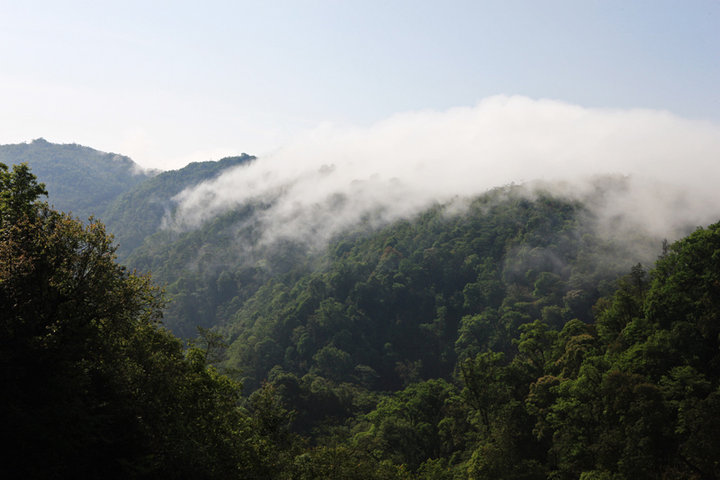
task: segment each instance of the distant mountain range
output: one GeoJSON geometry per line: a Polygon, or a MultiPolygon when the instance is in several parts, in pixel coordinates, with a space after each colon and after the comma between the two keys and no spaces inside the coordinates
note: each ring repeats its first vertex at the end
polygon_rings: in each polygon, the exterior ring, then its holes
{"type": "Polygon", "coordinates": [[[186,188],[215,177],[225,169],[253,160],[252,156],[245,154],[216,161],[198,162],[192,163],[181,169],[163,172],[144,169],[127,156],[103,152],[76,144],[55,144],[39,138],[29,143],[0,145],[0,162],[10,166],[27,162],[33,174],[46,185],[49,203],[58,210],[70,213],[84,222],[92,216],[103,221],[111,232],[115,234],[119,258],[123,259],[142,243],[145,238],[157,231],[164,215],[173,209],[172,197],[186,188]]]}
{"type": "Polygon", "coordinates": [[[84,221],[92,215],[101,217],[105,210],[115,198],[158,173],[144,170],[129,158],[118,154],[102,152],[76,144],[54,144],[40,138],[27,143],[0,146],[0,162],[10,165],[28,163],[33,173],[45,184],[49,194],[49,201],[56,209],[70,213],[84,221]]]}

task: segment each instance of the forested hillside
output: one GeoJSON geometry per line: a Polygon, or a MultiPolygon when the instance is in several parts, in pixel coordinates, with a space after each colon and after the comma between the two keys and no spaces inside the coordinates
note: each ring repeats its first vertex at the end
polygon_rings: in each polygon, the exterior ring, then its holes
{"type": "Polygon", "coordinates": [[[146,172],[129,158],[118,154],[106,153],[75,144],[54,144],[40,138],[28,143],[9,145],[0,145],[0,162],[11,166],[27,162],[34,174],[42,178],[48,191],[48,202],[61,211],[70,212],[85,222],[91,215],[101,217],[107,207],[116,197],[153,176],[155,172],[146,172]]]}
{"type": "MultiPolygon", "coordinates": [[[[321,248],[288,238],[274,243],[261,242],[262,218],[269,205],[259,202],[240,206],[189,231],[162,230],[147,238],[126,260],[128,265],[141,271],[152,271],[156,280],[165,285],[170,299],[164,322],[174,332],[185,337],[194,338],[198,327],[222,327],[228,332],[241,332],[258,339],[247,320],[260,315],[279,323],[289,312],[268,309],[286,307],[286,303],[304,302],[303,310],[282,321],[285,327],[263,325],[277,346],[271,365],[251,368],[261,376],[275,364],[282,365],[280,353],[293,344],[291,330],[307,322],[321,303],[333,302],[343,316],[361,316],[372,324],[385,325],[387,317],[403,324],[398,328],[404,335],[424,324],[423,345],[442,324],[443,337],[432,340],[446,346],[455,342],[464,315],[479,315],[492,307],[497,315],[507,295],[516,295],[516,302],[529,302],[538,316],[544,307],[553,306],[563,310],[556,323],[573,315],[588,320],[590,306],[615,277],[637,263],[639,246],[654,245],[650,251],[658,251],[661,240],[638,235],[630,241],[613,241],[597,234],[595,216],[583,203],[520,187],[505,187],[478,197],[458,209],[456,204],[438,205],[411,219],[393,223],[380,230],[361,224],[321,248]],[[553,291],[551,298],[545,294],[543,288],[553,291]]],[[[414,347],[428,354],[438,351],[419,346],[414,347]]],[[[417,344],[421,336],[414,336],[410,343],[417,344]]],[[[383,371],[393,371],[393,365],[383,367],[383,371]]],[[[611,185],[602,184],[602,190],[610,190],[611,185]]],[[[372,348],[380,352],[385,343],[372,348]]],[[[526,305],[522,315],[531,313],[526,305]]]]}
{"type": "Polygon", "coordinates": [[[650,270],[635,261],[636,246],[597,235],[593,214],[584,204],[541,193],[530,195],[522,187],[507,187],[479,196],[461,213],[439,205],[416,217],[368,234],[360,229],[331,243],[324,254],[314,258],[298,244],[263,250],[264,258],[242,261],[232,249],[252,240],[252,212],[261,205],[245,207],[172,240],[167,251],[157,242],[153,260],[161,274],[179,279],[170,286],[169,322],[202,318],[207,325],[220,321],[214,332],[205,332],[215,365],[242,382],[250,405],[275,399],[282,435],[278,439],[279,478],[614,478],[713,478],[717,473],[718,433],[712,420],[720,414],[717,310],[720,298],[712,260],[720,249],[720,226],[711,226],[668,248],[656,243],[657,268],[650,270]]]}
{"type": "MultiPolygon", "coordinates": [[[[458,361],[490,348],[508,353],[514,350],[512,341],[521,325],[538,318],[558,329],[571,318],[592,321],[591,307],[601,295],[610,292],[610,283],[628,260],[618,244],[610,257],[610,245],[591,235],[591,215],[582,205],[543,195],[529,199],[522,188],[496,190],[474,200],[465,212],[451,213],[440,205],[413,219],[393,224],[374,234],[345,238],[331,245],[319,268],[310,271],[307,265],[273,277],[242,305],[223,327],[231,342],[228,364],[244,373],[243,382],[255,389],[271,370],[277,373],[278,369],[302,376],[308,373],[338,383],[351,383],[373,390],[395,390],[418,380],[450,377],[458,361]]],[[[218,273],[217,299],[232,298],[241,288],[232,282],[234,271],[218,273]]]]}
{"type": "Polygon", "coordinates": [[[192,163],[181,169],[160,173],[119,196],[107,207],[102,216],[103,221],[115,235],[115,241],[118,246],[118,255],[122,260],[135,249],[141,245],[145,238],[161,229],[165,215],[170,216],[174,209],[173,197],[185,189],[201,182],[215,177],[228,168],[252,161],[254,157],[243,154],[241,156],[224,158],[218,161],[198,162],[192,163]]]}
{"type": "Polygon", "coordinates": [[[161,229],[165,215],[171,215],[175,207],[173,197],[185,189],[217,176],[226,169],[252,161],[254,157],[244,154],[215,161],[197,162],[188,165],[181,169],[164,172],[145,171],[129,158],[118,154],[106,153],[76,144],[54,144],[40,138],[28,143],[9,145],[0,145],[0,162],[9,166],[27,163],[34,174],[42,179],[48,192],[48,202],[58,210],[69,213],[83,221],[92,216],[103,221],[114,234],[118,257],[122,260],[142,243],[144,239],[161,229]]]}
{"type": "Polygon", "coordinates": [[[183,344],[158,325],[163,302],[159,291],[147,277],[129,273],[114,261],[113,247],[101,224],[94,222],[86,225],[35,200],[45,193],[44,185],[37,183],[24,164],[10,169],[0,163],[0,311],[0,382],[0,416],[5,440],[1,455],[4,478],[267,478],[272,465],[265,446],[269,441],[258,427],[260,420],[237,405],[240,386],[207,366],[207,346],[184,349],[183,344]]]}
{"type": "Polygon", "coordinates": [[[438,204],[417,216],[374,229],[361,225],[320,248],[289,241],[273,245],[260,243],[257,218],[268,205],[246,204],[191,231],[157,231],[127,258],[167,284],[167,306],[149,280],[115,264],[111,242],[99,223],[84,226],[34,200],[44,192],[24,167],[0,171],[0,307],[9,314],[2,318],[3,421],[15,442],[7,460],[24,477],[77,476],[317,479],[597,479],[716,478],[720,473],[720,263],[720,224],[710,225],[669,246],[656,239],[655,265],[637,257],[638,242],[654,241],[638,235],[630,241],[599,235],[594,211],[582,202],[518,186],[499,188],[468,201],[464,206],[438,204]],[[184,346],[159,325],[162,311],[166,326],[196,340],[184,346]]]}

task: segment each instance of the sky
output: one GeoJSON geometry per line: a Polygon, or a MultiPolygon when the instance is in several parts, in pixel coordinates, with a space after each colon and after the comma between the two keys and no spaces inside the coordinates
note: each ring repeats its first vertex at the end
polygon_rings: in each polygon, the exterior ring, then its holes
{"type": "Polygon", "coordinates": [[[650,111],[713,129],[720,123],[720,9],[719,0],[669,0],[388,1],[366,0],[226,1],[14,1],[0,0],[0,144],[27,142],[40,137],[55,143],[77,143],[105,151],[127,155],[146,168],[177,169],[192,161],[214,160],[242,152],[270,158],[332,131],[375,132],[394,119],[413,117],[453,118],[458,109],[481,110],[488,99],[521,97],[531,103],[553,101],[589,111],[650,111]]]}

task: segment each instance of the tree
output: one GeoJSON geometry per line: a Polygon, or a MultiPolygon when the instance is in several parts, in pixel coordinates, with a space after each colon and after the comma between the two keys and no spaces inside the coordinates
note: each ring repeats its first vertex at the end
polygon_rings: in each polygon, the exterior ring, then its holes
{"type": "Polygon", "coordinates": [[[44,189],[22,164],[11,171],[0,163],[0,372],[0,419],[7,442],[2,454],[4,471],[25,478],[127,478],[183,476],[226,478],[254,473],[262,461],[254,448],[255,438],[246,415],[237,408],[240,386],[207,367],[205,355],[194,348],[186,353],[181,343],[159,325],[163,303],[161,292],[151,284],[150,277],[130,273],[115,263],[113,243],[101,224],[94,221],[87,226],[37,201],[44,189]]]}
{"type": "Polygon", "coordinates": [[[427,460],[448,456],[464,447],[463,437],[469,427],[465,421],[467,413],[459,408],[461,399],[455,386],[443,380],[438,379],[414,383],[402,390],[384,398],[379,402],[376,408],[364,417],[367,422],[364,429],[355,436],[354,441],[366,450],[375,452],[381,457],[402,465],[415,472],[421,464],[427,460]]]}
{"type": "Polygon", "coordinates": [[[31,173],[27,164],[14,165],[11,172],[6,165],[0,162],[0,225],[5,224],[11,224],[18,220],[24,215],[26,216],[34,214],[37,198],[41,195],[47,195],[44,184],[38,183],[35,178],[31,173]]]}

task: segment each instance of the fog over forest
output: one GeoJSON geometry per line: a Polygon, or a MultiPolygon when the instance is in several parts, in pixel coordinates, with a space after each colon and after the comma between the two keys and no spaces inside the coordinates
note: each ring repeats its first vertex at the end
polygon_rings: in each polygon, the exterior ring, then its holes
{"type": "Polygon", "coordinates": [[[0,56],[0,420],[5,438],[2,480],[24,479],[511,480],[720,480],[720,0],[586,1],[481,0],[309,1],[104,2],[35,0],[1,3],[0,56]]]}
{"type": "Polygon", "coordinates": [[[258,219],[263,225],[265,241],[287,237],[321,244],[333,235],[363,220],[379,225],[400,218],[411,216],[432,204],[479,194],[492,188],[512,184],[523,184],[591,202],[599,218],[615,232],[643,228],[651,235],[674,239],[696,226],[716,220],[720,193],[715,184],[720,170],[720,125],[681,118],[665,111],[638,109],[627,110],[588,108],[552,100],[536,100],[520,96],[492,96],[472,107],[435,111],[417,111],[396,115],[365,128],[328,125],[250,164],[233,169],[218,178],[185,191],[176,197],[179,204],[175,217],[164,221],[173,228],[191,228],[246,201],[271,203],[258,219]],[[622,178],[623,187],[609,195],[594,195],[605,177],[622,178]]]}

